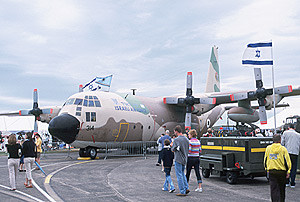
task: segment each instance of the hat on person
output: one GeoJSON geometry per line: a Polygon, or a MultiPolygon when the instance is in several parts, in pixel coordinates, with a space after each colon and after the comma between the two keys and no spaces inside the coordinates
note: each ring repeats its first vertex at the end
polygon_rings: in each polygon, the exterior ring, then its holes
{"type": "Polygon", "coordinates": [[[171,132],[168,130],[167,129],[165,133],[168,134],[171,132]]]}

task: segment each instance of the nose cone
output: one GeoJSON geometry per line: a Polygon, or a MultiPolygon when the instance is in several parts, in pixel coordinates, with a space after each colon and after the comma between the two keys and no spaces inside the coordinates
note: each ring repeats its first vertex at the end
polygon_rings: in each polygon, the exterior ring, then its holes
{"type": "Polygon", "coordinates": [[[61,114],[50,121],[48,129],[51,135],[52,135],[63,141],[68,144],[74,142],[79,131],[80,126],[80,122],[74,116],[67,114],[61,114]]]}

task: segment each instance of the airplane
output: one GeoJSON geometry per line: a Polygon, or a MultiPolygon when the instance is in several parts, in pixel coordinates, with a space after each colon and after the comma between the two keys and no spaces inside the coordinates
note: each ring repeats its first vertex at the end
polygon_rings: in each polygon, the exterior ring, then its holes
{"type": "MultiPolygon", "coordinates": [[[[69,97],[62,107],[47,108],[38,108],[37,90],[34,90],[34,100],[33,109],[29,110],[20,110],[18,115],[34,115],[37,125],[37,120],[50,123],[48,129],[51,135],[75,147],[80,148],[79,157],[90,156],[93,160],[97,154],[97,149],[104,148],[107,142],[123,143],[128,142],[155,141],[167,129],[172,132],[175,126],[179,125],[188,130],[192,128],[197,130],[199,137],[218,120],[225,111],[225,107],[220,104],[238,102],[238,109],[250,107],[241,105],[240,103],[248,103],[248,100],[260,99],[265,99],[269,94],[261,96],[257,91],[246,96],[243,92],[230,93],[226,92],[220,92],[220,84],[219,67],[217,47],[213,46],[212,49],[209,68],[206,85],[206,90],[204,94],[196,94],[193,97],[192,84],[192,72],[187,72],[186,96],[164,97],[151,98],[134,95],[122,94],[100,91],[89,91],[79,92],[69,97]]],[[[282,98],[286,96],[291,96],[290,87],[280,87],[281,90],[278,98],[282,98]]],[[[4,115],[11,115],[14,113],[9,113],[4,115]]],[[[263,101],[264,106],[268,106],[263,101]]],[[[248,112],[243,114],[248,116],[248,112]]],[[[265,119],[262,115],[261,120],[265,119]]]]}
{"type": "MultiPolygon", "coordinates": [[[[62,107],[39,107],[37,89],[34,89],[33,98],[33,108],[30,110],[22,110],[15,112],[0,114],[10,116],[17,115],[24,116],[31,115],[35,116],[35,122],[34,131],[37,131],[37,121],[48,122],[50,134],[68,144],[80,148],[79,154],[81,157],[88,156],[95,158],[97,154],[97,149],[104,148],[107,142],[114,142],[119,143],[128,142],[151,141],[156,141],[167,128],[172,132],[176,125],[180,125],[184,128],[190,129],[193,128],[197,130],[199,134],[206,132],[206,129],[214,124],[225,111],[223,106],[214,104],[215,98],[208,98],[205,94],[199,95],[202,98],[194,98],[192,94],[192,72],[187,72],[187,90],[186,97],[179,96],[182,102],[178,105],[173,103],[170,105],[168,97],[160,97],[154,98],[100,91],[89,91],[79,92],[69,97],[62,107]]],[[[208,75],[207,80],[206,93],[220,91],[219,70],[217,48],[213,46],[212,50],[208,75]]]]}

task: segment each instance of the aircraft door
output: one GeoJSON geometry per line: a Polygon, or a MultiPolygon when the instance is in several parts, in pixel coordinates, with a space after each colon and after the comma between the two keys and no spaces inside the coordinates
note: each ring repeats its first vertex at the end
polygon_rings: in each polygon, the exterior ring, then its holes
{"type": "Polygon", "coordinates": [[[128,134],[129,128],[129,123],[120,123],[118,134],[116,137],[115,142],[124,142],[128,134]]]}

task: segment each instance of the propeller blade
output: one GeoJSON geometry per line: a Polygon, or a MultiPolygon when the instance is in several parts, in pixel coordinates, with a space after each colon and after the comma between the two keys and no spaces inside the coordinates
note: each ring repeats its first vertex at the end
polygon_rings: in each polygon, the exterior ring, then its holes
{"type": "Polygon", "coordinates": [[[275,89],[275,94],[281,94],[288,93],[292,92],[292,87],[290,84],[289,86],[285,86],[277,87],[275,89]]]}
{"type": "Polygon", "coordinates": [[[34,125],[34,132],[38,132],[38,123],[37,122],[39,121],[35,120],[34,125]]]}
{"type": "Polygon", "coordinates": [[[185,129],[187,129],[191,130],[191,113],[186,113],[185,120],[185,129]]]}
{"type": "Polygon", "coordinates": [[[262,77],[261,68],[254,68],[254,74],[256,82],[256,88],[262,88],[263,86],[262,77]]]}
{"type": "Polygon", "coordinates": [[[187,75],[187,81],[186,88],[187,86],[186,96],[191,96],[192,94],[192,72],[188,72],[187,75]]]}
{"type": "Polygon", "coordinates": [[[33,108],[37,108],[38,106],[38,96],[37,89],[34,89],[33,98],[33,108]]]}
{"type": "Polygon", "coordinates": [[[47,109],[42,109],[42,114],[52,114],[53,110],[52,108],[45,108],[47,109]]]}
{"type": "Polygon", "coordinates": [[[200,103],[203,104],[216,104],[216,98],[200,98],[200,103]]]}
{"type": "Polygon", "coordinates": [[[30,114],[30,110],[19,110],[19,115],[22,116],[26,116],[30,114]]]}
{"type": "Polygon", "coordinates": [[[248,92],[241,92],[243,93],[239,93],[231,94],[230,97],[231,101],[236,101],[246,99],[248,98],[248,92]]]}
{"type": "Polygon", "coordinates": [[[259,106],[259,111],[260,123],[263,124],[267,124],[267,116],[265,108],[265,106],[259,106]]]}

